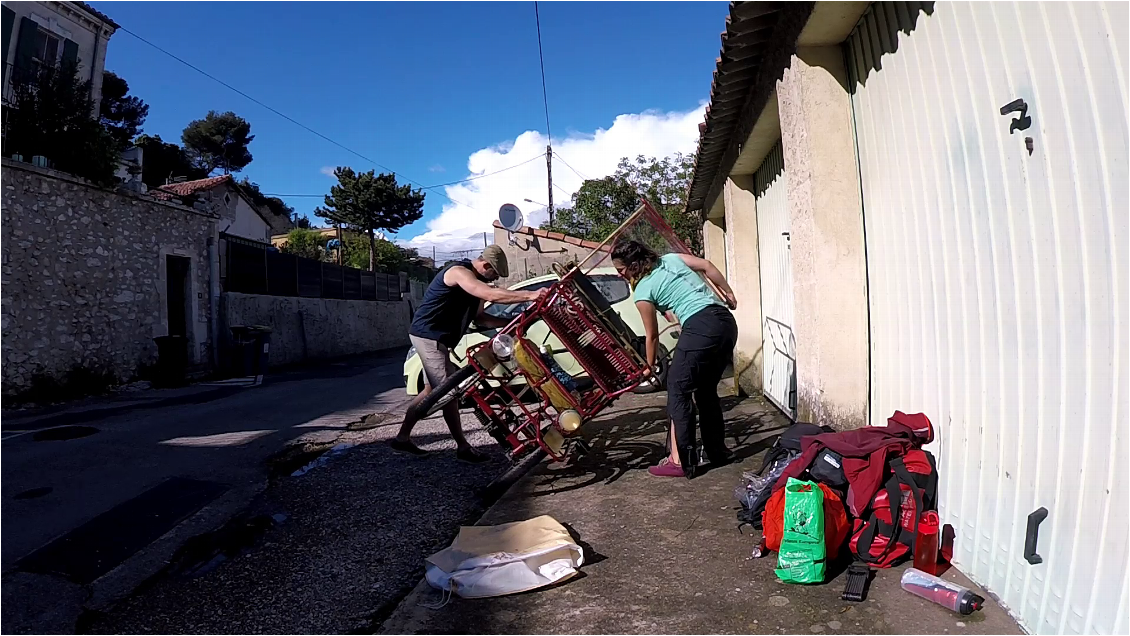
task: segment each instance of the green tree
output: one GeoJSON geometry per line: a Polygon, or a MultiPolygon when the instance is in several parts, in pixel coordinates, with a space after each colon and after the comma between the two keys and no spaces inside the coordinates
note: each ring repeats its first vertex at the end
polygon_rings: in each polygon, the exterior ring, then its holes
{"type": "Polygon", "coordinates": [[[320,261],[325,260],[326,254],[325,246],[326,238],[319,232],[309,229],[295,228],[288,233],[286,241],[280,248],[281,252],[320,261]]]}
{"type": "Polygon", "coordinates": [[[195,167],[209,174],[218,169],[227,174],[238,172],[248,165],[253,158],[247,147],[255,136],[250,134],[251,127],[249,122],[232,112],[219,113],[210,110],[204,119],[191,121],[182,132],[182,142],[189,158],[195,167]]]}
{"type": "Polygon", "coordinates": [[[138,97],[129,95],[129,86],[126,80],[109,71],[104,71],[103,76],[100,110],[101,123],[115,139],[122,150],[128,148],[132,141],[141,131],[150,107],[138,97]]]}
{"type": "Polygon", "coordinates": [[[379,271],[387,273],[393,273],[401,271],[409,264],[409,260],[408,256],[403,249],[390,241],[382,239],[378,239],[375,243],[376,252],[375,263],[375,271],[379,271]]]}
{"type": "Polygon", "coordinates": [[[148,187],[153,188],[164,185],[177,177],[185,177],[190,180],[204,178],[208,174],[192,164],[183,148],[176,144],[164,142],[159,135],[148,135],[142,134],[135,139],[134,144],[143,149],[143,163],[142,180],[148,187]]]}
{"type": "Polygon", "coordinates": [[[640,154],[633,162],[622,157],[616,172],[632,185],[640,195],[649,201],[694,254],[702,255],[702,219],[699,215],[685,213],[687,195],[694,172],[694,155],[677,153],[662,159],[646,158],[640,154]]]}
{"type": "Polygon", "coordinates": [[[649,201],[694,254],[702,254],[701,219],[697,214],[685,214],[686,195],[693,172],[694,156],[678,153],[662,159],[638,157],[634,160],[622,158],[615,173],[602,179],[586,180],[574,195],[568,205],[555,211],[554,224],[545,228],[594,241],[602,241],[636,210],[641,196],[649,201]]]}
{"type": "Polygon", "coordinates": [[[345,266],[365,270],[369,269],[370,261],[370,245],[367,237],[362,235],[351,232],[343,232],[343,244],[342,264],[345,266]]]}
{"type": "Polygon", "coordinates": [[[570,204],[555,211],[555,218],[551,230],[590,240],[602,241],[636,210],[639,203],[639,196],[633,186],[621,176],[614,175],[599,179],[586,180],[573,196],[570,204]]]}
{"type": "Polygon", "coordinates": [[[116,183],[115,173],[120,155],[120,149],[113,136],[92,115],[94,108],[90,80],[80,80],[74,64],[65,64],[59,67],[46,67],[27,81],[15,82],[14,101],[9,118],[9,130],[3,142],[3,155],[21,154],[29,162],[33,156],[45,156],[56,169],[85,178],[100,185],[109,186],[116,183]]]}
{"type": "Polygon", "coordinates": [[[294,224],[296,228],[305,229],[309,229],[311,225],[309,218],[304,216],[300,216],[296,213],[291,214],[291,219],[294,224]]]}
{"type": "Polygon", "coordinates": [[[332,186],[330,194],[325,197],[324,206],[316,209],[314,214],[328,220],[331,224],[363,234],[368,238],[369,270],[375,271],[377,263],[377,241],[375,233],[378,229],[394,233],[404,226],[417,220],[422,216],[425,193],[408,185],[399,185],[392,174],[375,174],[372,170],[360,174],[347,167],[337,167],[334,174],[338,180],[338,185],[332,186]]]}
{"type": "Polygon", "coordinates": [[[237,183],[250,196],[257,206],[265,207],[278,216],[283,216],[289,219],[294,213],[294,208],[286,203],[281,199],[277,197],[269,197],[263,194],[257,183],[251,181],[246,177],[237,183]]]}

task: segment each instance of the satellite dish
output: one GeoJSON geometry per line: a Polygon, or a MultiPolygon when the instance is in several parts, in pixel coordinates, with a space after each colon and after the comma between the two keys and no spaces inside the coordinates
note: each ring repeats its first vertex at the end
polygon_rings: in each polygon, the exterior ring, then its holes
{"type": "Polygon", "coordinates": [[[524,224],[523,215],[517,206],[508,203],[501,206],[498,213],[499,221],[503,228],[510,232],[515,232],[521,229],[524,224]]]}

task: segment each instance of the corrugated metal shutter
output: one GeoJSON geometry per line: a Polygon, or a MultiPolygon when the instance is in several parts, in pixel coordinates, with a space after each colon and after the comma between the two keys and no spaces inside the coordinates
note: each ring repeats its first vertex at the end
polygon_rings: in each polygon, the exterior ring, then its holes
{"type": "Polygon", "coordinates": [[[864,204],[872,337],[872,424],[881,424],[894,409],[926,412],[937,425],[942,516],[957,529],[955,560],[964,573],[996,593],[1027,630],[1039,633],[1127,633],[1128,556],[1127,475],[1127,251],[1128,233],[1127,8],[1126,3],[875,3],[847,45],[864,204]],[[1039,529],[1039,565],[1023,558],[1027,515],[1043,506],[1051,513],[1039,529]],[[1031,122],[999,111],[1016,99],[1024,99],[1031,122]]]}
{"type": "Polygon", "coordinates": [[[763,366],[763,390],[765,395],[791,418],[795,418],[796,401],[795,337],[792,330],[794,310],[792,276],[789,244],[790,230],[787,177],[784,169],[781,142],[777,142],[756,172],[754,177],[762,299],[764,361],[763,366]]]}

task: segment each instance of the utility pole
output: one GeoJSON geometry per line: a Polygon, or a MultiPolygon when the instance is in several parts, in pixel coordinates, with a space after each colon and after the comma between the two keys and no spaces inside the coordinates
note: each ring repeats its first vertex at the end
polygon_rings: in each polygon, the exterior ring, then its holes
{"type": "Polygon", "coordinates": [[[554,216],[552,181],[552,149],[551,145],[547,145],[546,158],[547,162],[548,188],[548,209],[549,223],[551,227],[553,226],[554,216]]]}
{"type": "Polygon", "coordinates": [[[488,243],[487,234],[485,231],[483,234],[484,245],[484,249],[488,247],[488,243]]]}
{"type": "Polygon", "coordinates": [[[342,231],[340,222],[338,223],[336,229],[337,238],[338,242],[337,259],[337,263],[339,266],[343,266],[343,255],[344,247],[342,231]]]}

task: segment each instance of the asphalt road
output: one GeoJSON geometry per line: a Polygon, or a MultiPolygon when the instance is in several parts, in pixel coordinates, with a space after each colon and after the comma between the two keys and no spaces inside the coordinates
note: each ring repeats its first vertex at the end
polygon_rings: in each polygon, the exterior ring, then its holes
{"type": "Polygon", "coordinates": [[[82,609],[109,606],[160,569],[187,538],[219,527],[266,489],[272,459],[296,443],[333,443],[352,433],[364,415],[396,410],[406,399],[402,385],[403,349],[272,377],[263,386],[250,388],[200,385],[183,389],[129,393],[34,413],[5,412],[3,416],[2,469],[2,505],[3,631],[71,631],[82,609]]]}

